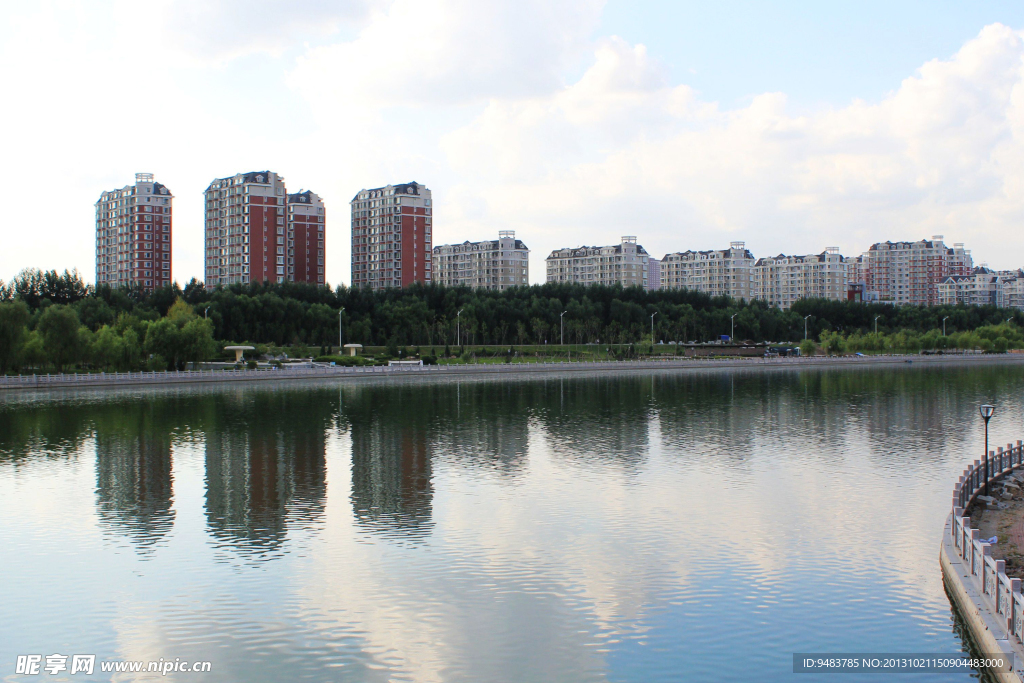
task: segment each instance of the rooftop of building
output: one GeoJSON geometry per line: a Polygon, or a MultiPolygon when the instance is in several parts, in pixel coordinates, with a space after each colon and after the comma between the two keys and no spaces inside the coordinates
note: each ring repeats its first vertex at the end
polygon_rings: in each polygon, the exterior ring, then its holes
{"type": "Polygon", "coordinates": [[[242,183],[270,184],[277,174],[266,170],[264,171],[257,171],[240,173],[229,176],[214,179],[207,188],[208,190],[218,183],[229,180],[240,178],[242,183]]]}
{"type": "Polygon", "coordinates": [[[309,190],[299,191],[300,192],[287,194],[287,203],[313,203],[320,198],[319,196],[309,190]]]}
{"type": "MultiPolygon", "coordinates": [[[[439,245],[433,247],[433,251],[436,252],[446,247],[473,246],[485,246],[489,248],[497,249],[499,245],[499,240],[484,240],[476,242],[472,242],[467,240],[462,243],[458,243],[439,245]]],[[[515,249],[529,250],[520,239],[515,239],[514,246],[515,249]]]]}
{"type": "Polygon", "coordinates": [[[383,193],[378,196],[390,196],[393,194],[399,194],[419,196],[420,190],[429,191],[427,187],[414,181],[413,182],[368,189],[362,189],[353,197],[352,202],[360,199],[364,193],[383,193]]]}
{"type": "Polygon", "coordinates": [[[569,247],[553,250],[547,258],[565,258],[565,255],[559,255],[560,252],[569,252],[568,257],[576,257],[591,256],[594,250],[613,249],[616,254],[622,253],[622,248],[623,244],[635,244],[637,254],[649,256],[648,252],[640,245],[633,242],[625,242],[616,245],[596,246],[584,246],[573,248],[569,247]]]}

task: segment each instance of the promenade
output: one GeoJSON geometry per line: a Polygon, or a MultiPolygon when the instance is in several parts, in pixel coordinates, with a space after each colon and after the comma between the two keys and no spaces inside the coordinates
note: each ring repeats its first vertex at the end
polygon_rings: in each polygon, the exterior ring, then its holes
{"type": "Polygon", "coordinates": [[[512,377],[542,373],[604,373],[659,370],[700,370],[719,369],[752,370],[818,368],[826,367],[851,368],[914,364],[931,366],[948,365],[983,365],[1013,363],[1024,363],[1024,354],[971,354],[967,355],[916,355],[766,358],[679,359],[619,361],[518,363],[493,363],[409,366],[334,367],[326,365],[299,368],[107,373],[87,373],[32,375],[0,377],[0,391],[10,391],[65,387],[117,387],[121,386],[224,383],[337,379],[353,380],[394,377],[454,377],[484,375],[512,377]]]}

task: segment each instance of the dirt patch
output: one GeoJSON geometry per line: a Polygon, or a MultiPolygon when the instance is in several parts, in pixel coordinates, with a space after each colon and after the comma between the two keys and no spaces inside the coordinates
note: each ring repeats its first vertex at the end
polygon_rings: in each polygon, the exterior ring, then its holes
{"type": "Polygon", "coordinates": [[[1024,474],[1014,473],[995,483],[990,483],[990,493],[999,503],[990,506],[978,501],[968,509],[972,527],[979,529],[981,538],[990,538],[994,536],[998,538],[991,551],[994,558],[1005,562],[1005,571],[1008,577],[1024,579],[1024,474]]]}

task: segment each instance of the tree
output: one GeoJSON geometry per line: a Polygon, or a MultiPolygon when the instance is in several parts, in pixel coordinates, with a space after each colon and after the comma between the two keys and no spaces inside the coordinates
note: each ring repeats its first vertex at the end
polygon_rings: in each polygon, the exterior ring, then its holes
{"type": "Polygon", "coordinates": [[[18,301],[0,303],[0,374],[4,374],[17,366],[27,332],[27,326],[30,316],[29,308],[24,302],[18,301]]]}
{"type": "Polygon", "coordinates": [[[61,373],[81,355],[79,331],[80,323],[78,316],[71,307],[59,304],[48,307],[41,315],[37,327],[42,337],[42,343],[48,359],[54,366],[61,373]]]}
{"type": "Polygon", "coordinates": [[[805,339],[800,342],[799,348],[801,356],[813,356],[816,352],[817,346],[813,340],[809,339],[805,339]]]}

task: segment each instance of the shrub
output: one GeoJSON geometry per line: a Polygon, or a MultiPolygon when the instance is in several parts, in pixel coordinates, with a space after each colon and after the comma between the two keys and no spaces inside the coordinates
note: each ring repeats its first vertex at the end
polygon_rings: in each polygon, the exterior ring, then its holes
{"type": "Polygon", "coordinates": [[[152,371],[161,371],[166,370],[168,364],[165,358],[159,354],[153,354],[148,358],[146,365],[147,370],[152,371]]]}
{"type": "Polygon", "coordinates": [[[253,370],[257,369],[258,365],[256,360],[249,360],[246,365],[249,370],[253,370]]]}

